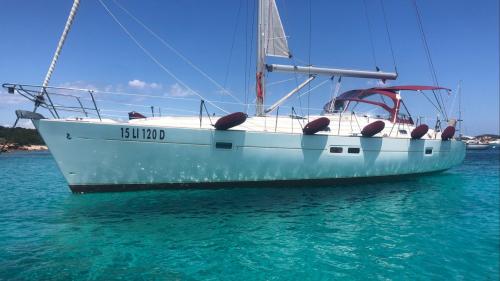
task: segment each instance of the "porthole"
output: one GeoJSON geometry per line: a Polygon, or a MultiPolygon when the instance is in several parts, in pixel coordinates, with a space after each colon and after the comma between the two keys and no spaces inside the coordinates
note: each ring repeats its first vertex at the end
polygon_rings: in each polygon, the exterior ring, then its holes
{"type": "Polygon", "coordinates": [[[215,147],[218,149],[232,149],[232,143],[228,142],[216,142],[215,147]]]}
{"type": "Polygon", "coordinates": [[[353,154],[359,154],[360,152],[360,148],[356,148],[350,147],[352,148],[348,148],[348,153],[353,154]]]}
{"type": "Polygon", "coordinates": [[[343,148],[341,147],[332,147],[334,146],[330,147],[330,153],[341,153],[343,152],[343,148]]]}

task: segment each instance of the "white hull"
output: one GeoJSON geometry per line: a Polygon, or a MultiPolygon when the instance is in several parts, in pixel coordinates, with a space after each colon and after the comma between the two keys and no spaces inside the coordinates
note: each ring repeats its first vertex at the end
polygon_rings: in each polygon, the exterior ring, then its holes
{"type": "Polygon", "coordinates": [[[309,136],[298,133],[291,133],[235,130],[221,131],[205,128],[189,128],[148,126],[126,123],[99,123],[46,119],[33,121],[44,139],[72,190],[78,192],[170,187],[177,186],[222,186],[226,184],[272,182],[317,181],[353,179],[425,173],[444,170],[461,163],[465,155],[465,146],[463,142],[453,140],[447,141],[432,139],[412,140],[408,138],[341,136],[322,134],[309,136]],[[155,131],[156,139],[148,139],[141,129],[155,131]],[[342,147],[342,153],[330,153],[330,147],[342,147]],[[359,149],[359,153],[348,153],[348,148],[359,149]],[[123,133],[128,127],[130,135],[126,139],[123,133]]]}
{"type": "MultiPolygon", "coordinates": [[[[49,121],[36,112],[16,111],[18,118],[32,119],[53,155],[60,169],[72,190],[78,192],[172,187],[177,186],[216,186],[282,182],[287,184],[305,181],[313,182],[338,181],[426,173],[445,170],[462,162],[465,154],[465,143],[451,139],[455,132],[454,123],[441,129],[437,120],[435,131],[424,124],[416,127],[401,97],[401,91],[433,91],[449,90],[441,87],[408,85],[351,90],[339,95],[341,77],[350,77],[392,80],[397,78],[397,73],[306,66],[266,64],[267,56],[291,57],[282,23],[274,0],[260,0],[258,5],[256,81],[256,117],[248,118],[245,113],[237,112],[219,118],[209,114],[205,102],[222,111],[227,112],[189,87],[164,66],[119,23],[111,11],[103,4],[107,11],[142,51],[184,88],[200,98],[199,116],[168,117],[148,118],[136,112],[129,112],[130,122],[120,122],[102,119],[102,112],[97,106],[94,94],[115,94],[128,97],[137,95],[58,87],[47,87],[52,72],[78,5],[76,0],[42,87],[29,85],[3,84],[10,94],[16,92],[35,103],[35,110],[40,106],[49,110],[54,119],[49,121]],[[334,97],[321,110],[321,116],[311,116],[308,109],[307,118],[298,116],[292,107],[291,116],[278,116],[279,107],[312,81],[316,76],[339,77],[334,97]],[[269,107],[265,106],[267,74],[274,71],[308,75],[307,79],[269,107]],[[58,112],[66,112],[95,116],[99,119],[62,119],[58,112]],[[220,122],[217,131],[212,125],[215,119],[220,122]],[[51,96],[61,98],[62,102],[53,102],[51,96]],[[373,107],[359,115],[365,106],[373,107]]],[[[232,95],[182,55],[175,51],[180,58],[228,94],[232,95]]],[[[440,112],[442,103],[434,93],[440,112]]],[[[161,98],[161,96],[145,95],[149,98],[161,98]]],[[[135,105],[121,104],[127,107],[135,105]]]]}

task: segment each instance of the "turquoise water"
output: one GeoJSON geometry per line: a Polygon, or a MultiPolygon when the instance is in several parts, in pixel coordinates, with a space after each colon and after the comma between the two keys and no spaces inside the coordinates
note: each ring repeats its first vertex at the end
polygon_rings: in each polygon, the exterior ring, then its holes
{"type": "Polygon", "coordinates": [[[260,279],[290,280],[365,279],[442,279],[499,280],[499,150],[469,152],[463,165],[443,173],[408,180],[330,188],[262,188],[158,191],[77,195],[71,194],[52,157],[46,153],[14,153],[0,155],[0,279],[34,280],[38,279],[69,280],[103,280],[118,279],[149,280],[245,280],[260,279]]]}

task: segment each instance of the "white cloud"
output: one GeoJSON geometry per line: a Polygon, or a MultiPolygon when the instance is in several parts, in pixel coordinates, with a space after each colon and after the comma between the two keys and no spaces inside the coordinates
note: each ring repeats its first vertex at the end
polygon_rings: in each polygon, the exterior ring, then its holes
{"type": "Polygon", "coordinates": [[[148,83],[144,81],[137,79],[135,79],[128,82],[128,86],[132,88],[141,89],[147,89],[145,88],[154,89],[160,89],[162,88],[162,84],[154,82],[148,83]]]}
{"type": "Polygon", "coordinates": [[[146,85],[147,83],[143,81],[136,79],[129,81],[128,84],[130,87],[135,88],[143,89],[146,85]]]}
{"type": "Polygon", "coordinates": [[[17,125],[17,127],[20,127],[29,129],[33,129],[35,128],[31,120],[27,120],[23,119],[22,121],[21,119],[17,125]]]}
{"type": "Polygon", "coordinates": [[[114,90],[112,89],[116,88],[112,85],[107,85],[104,87],[104,91],[106,92],[110,92],[114,90]]]}
{"type": "Polygon", "coordinates": [[[161,89],[162,87],[162,85],[154,82],[152,83],[150,83],[149,86],[150,88],[155,89],[161,89]]]}
{"type": "Polygon", "coordinates": [[[177,83],[173,83],[169,88],[169,90],[167,93],[168,96],[177,97],[185,97],[194,95],[193,92],[183,87],[177,83]]]}
{"type": "Polygon", "coordinates": [[[5,91],[1,93],[0,100],[0,104],[7,105],[15,105],[27,102],[29,100],[17,94],[9,94],[5,91]]]}
{"type": "Polygon", "coordinates": [[[69,88],[82,89],[93,90],[95,91],[99,89],[94,85],[83,81],[75,81],[73,82],[66,82],[59,85],[57,86],[60,87],[69,88]]]}

